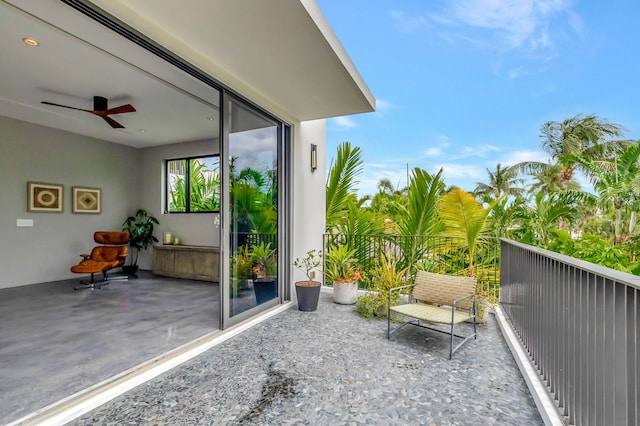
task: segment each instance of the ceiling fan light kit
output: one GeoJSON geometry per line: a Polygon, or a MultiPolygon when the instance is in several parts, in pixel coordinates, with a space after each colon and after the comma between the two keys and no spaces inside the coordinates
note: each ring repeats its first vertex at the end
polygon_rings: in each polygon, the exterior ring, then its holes
{"type": "Polygon", "coordinates": [[[108,123],[113,128],[123,128],[125,127],[109,116],[109,115],[135,112],[136,110],[132,105],[128,104],[109,109],[108,106],[108,102],[107,98],[99,96],[93,96],[94,106],[93,110],[83,109],[44,101],[40,102],[43,104],[77,110],[91,113],[100,117],[108,123]]]}

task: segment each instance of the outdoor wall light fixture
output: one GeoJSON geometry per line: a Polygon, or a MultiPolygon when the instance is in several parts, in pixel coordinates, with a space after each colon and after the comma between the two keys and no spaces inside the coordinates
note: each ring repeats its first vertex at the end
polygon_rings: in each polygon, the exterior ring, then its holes
{"type": "Polygon", "coordinates": [[[311,144],[311,171],[314,172],[317,168],[317,145],[315,144],[311,144]]]}

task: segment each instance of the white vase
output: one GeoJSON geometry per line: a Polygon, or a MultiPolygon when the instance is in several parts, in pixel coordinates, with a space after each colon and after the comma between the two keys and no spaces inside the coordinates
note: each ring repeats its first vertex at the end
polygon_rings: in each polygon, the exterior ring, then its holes
{"type": "Polygon", "coordinates": [[[338,304],[344,304],[346,305],[355,304],[357,299],[358,293],[358,286],[357,282],[333,282],[333,301],[338,304]]]}

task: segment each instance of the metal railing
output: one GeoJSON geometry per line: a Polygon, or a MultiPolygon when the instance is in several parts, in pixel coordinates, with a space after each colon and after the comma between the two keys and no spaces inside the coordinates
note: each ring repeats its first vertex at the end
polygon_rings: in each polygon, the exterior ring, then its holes
{"type": "Polygon", "coordinates": [[[501,305],[560,410],[572,425],[638,425],[640,421],[640,277],[624,273],[538,248],[507,240],[501,240],[501,305]]]}
{"type": "MultiPolygon", "coordinates": [[[[407,267],[413,272],[418,268],[424,268],[433,272],[454,275],[467,275],[469,268],[469,258],[467,249],[462,246],[460,238],[445,236],[409,236],[390,234],[362,235],[324,234],[324,249],[325,253],[340,245],[345,245],[355,250],[358,265],[365,273],[372,268],[379,259],[380,253],[393,256],[398,260],[400,267],[407,267]]],[[[474,256],[473,265],[474,275],[478,278],[479,290],[498,299],[499,295],[499,275],[500,241],[496,239],[490,239],[478,245],[474,256]]]]}

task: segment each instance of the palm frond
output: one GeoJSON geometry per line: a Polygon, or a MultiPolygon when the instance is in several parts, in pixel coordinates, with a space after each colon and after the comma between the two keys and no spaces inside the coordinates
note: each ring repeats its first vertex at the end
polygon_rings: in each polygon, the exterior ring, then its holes
{"type": "Polygon", "coordinates": [[[345,142],[338,146],[336,161],[332,161],[327,178],[326,189],[326,221],[327,231],[334,227],[339,223],[342,216],[347,207],[350,194],[354,193],[358,182],[357,177],[363,171],[360,147],[351,148],[350,142],[345,142]]]}

